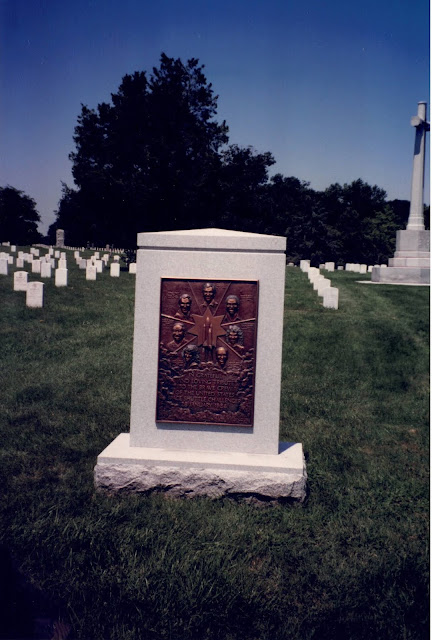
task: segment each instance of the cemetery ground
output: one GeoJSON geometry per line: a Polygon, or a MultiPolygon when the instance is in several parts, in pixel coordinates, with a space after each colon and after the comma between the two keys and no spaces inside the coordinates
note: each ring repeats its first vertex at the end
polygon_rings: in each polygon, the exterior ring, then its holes
{"type": "MultiPolygon", "coordinates": [[[[135,277],[123,271],[118,279],[100,273],[96,282],[87,281],[68,251],[69,287],[55,288],[53,279],[45,281],[43,309],[25,308],[25,293],[13,292],[12,275],[0,277],[2,347],[0,501],[0,558],[1,638],[33,638],[36,620],[63,621],[69,638],[130,640],[143,639],[251,640],[420,639],[428,637],[429,409],[429,288],[357,284],[370,276],[341,272],[328,274],[340,293],[339,310],[324,309],[303,272],[295,268],[287,268],[281,414],[281,440],[303,442],[307,463],[309,494],[306,504],[261,508],[228,500],[167,500],[163,496],[103,495],[93,489],[93,471],[97,455],[121,432],[129,431],[130,391],[135,277]]],[[[30,282],[40,276],[29,273],[30,282]]]]}

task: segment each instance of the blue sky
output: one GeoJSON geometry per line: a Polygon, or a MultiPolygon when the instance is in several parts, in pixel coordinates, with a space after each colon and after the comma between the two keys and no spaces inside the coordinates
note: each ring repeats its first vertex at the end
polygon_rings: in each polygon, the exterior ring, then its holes
{"type": "MultiPolygon", "coordinates": [[[[324,189],[334,182],[347,183],[359,178],[386,190],[389,198],[409,199],[415,131],[410,125],[410,117],[416,114],[418,100],[429,101],[429,3],[425,0],[362,0],[361,4],[335,0],[311,0],[302,3],[289,0],[121,0],[0,0],[0,118],[2,129],[0,148],[0,186],[10,184],[35,198],[42,221],[40,230],[44,233],[52,222],[61,194],[61,180],[73,186],[69,153],[74,149],[73,134],[82,102],[92,108],[116,92],[123,76],[137,70],[149,70],[158,65],[161,52],[185,60],[195,56],[205,65],[205,73],[218,96],[218,119],[227,121],[231,143],[254,147],[258,152],[271,151],[277,162],[271,171],[309,181],[314,189],[324,189]]],[[[429,203],[429,160],[426,169],[425,200],[429,203]]]]}

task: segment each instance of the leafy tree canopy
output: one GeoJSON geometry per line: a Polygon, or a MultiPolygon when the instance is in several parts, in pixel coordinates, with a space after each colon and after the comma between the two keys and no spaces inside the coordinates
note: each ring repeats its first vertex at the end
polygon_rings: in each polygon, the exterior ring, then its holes
{"type": "Polygon", "coordinates": [[[34,200],[23,192],[9,185],[5,187],[0,187],[0,226],[2,241],[9,241],[15,244],[27,245],[40,241],[41,235],[38,231],[37,224],[40,220],[40,216],[36,209],[36,204],[34,200]]]}
{"type": "Polygon", "coordinates": [[[228,144],[228,126],[216,120],[217,98],[197,59],[193,58],[184,63],[162,53],[159,66],[149,74],[143,71],[124,76],[117,92],[112,94],[110,103],[101,103],[94,110],[83,104],[74,134],[75,150],[70,154],[76,189],[63,184],[56,222],[50,227],[49,236],[54,243],[55,228],[65,228],[69,245],[112,244],[126,249],[135,247],[137,232],[217,226],[239,230],[283,235],[287,237],[287,258],[293,262],[307,256],[315,264],[325,261],[382,263],[394,253],[396,230],[406,226],[408,202],[395,200],[388,203],[385,190],[358,179],[349,184],[333,184],[321,192],[314,191],[307,182],[278,174],[269,179],[268,171],[275,161],[271,153],[257,153],[251,148],[228,144]]]}
{"type": "Polygon", "coordinates": [[[197,60],[192,58],[185,64],[179,59],[170,58],[162,54],[160,68],[155,68],[149,78],[145,72],[138,72],[124,77],[117,93],[111,95],[111,104],[103,103],[93,110],[83,105],[74,136],[76,150],[69,155],[73,163],[73,176],[78,189],[74,191],[64,186],[58,213],[58,224],[74,236],[74,229],[81,235],[81,242],[88,240],[104,244],[110,241],[122,246],[135,245],[137,231],[158,230],[202,226],[204,212],[208,219],[214,218],[220,206],[219,172],[222,164],[221,148],[228,142],[228,128],[225,123],[218,123],[215,119],[217,99],[197,60]]]}

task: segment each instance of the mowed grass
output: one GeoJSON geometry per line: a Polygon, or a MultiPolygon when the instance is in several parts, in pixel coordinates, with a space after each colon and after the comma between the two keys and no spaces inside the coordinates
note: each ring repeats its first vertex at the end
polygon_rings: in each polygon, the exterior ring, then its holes
{"type": "Polygon", "coordinates": [[[12,276],[0,276],[2,385],[1,390],[0,531],[5,570],[0,592],[5,610],[0,619],[0,637],[31,637],[32,618],[38,610],[65,622],[71,627],[69,638],[128,640],[143,639],[299,639],[422,639],[428,637],[429,407],[429,288],[358,284],[359,274],[337,272],[329,276],[340,289],[340,310],[323,309],[305,274],[294,268],[287,268],[281,414],[281,440],[303,441],[307,462],[309,494],[305,505],[258,508],[228,500],[168,500],[161,496],[106,496],[94,490],[92,474],[97,455],[116,435],[129,429],[134,290],[134,277],[123,271],[119,280],[105,273],[95,282],[86,282],[84,273],[70,264],[69,288],[57,288],[46,280],[44,309],[26,309],[24,293],[12,292],[12,276]]]}

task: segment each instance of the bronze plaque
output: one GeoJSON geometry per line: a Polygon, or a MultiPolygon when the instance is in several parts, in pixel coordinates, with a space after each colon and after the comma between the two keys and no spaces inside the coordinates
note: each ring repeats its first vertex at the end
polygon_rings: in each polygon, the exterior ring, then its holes
{"type": "Polygon", "coordinates": [[[251,427],[253,423],[255,362],[258,300],[258,281],[192,280],[162,278],[161,284],[160,336],[156,422],[191,423],[251,427]]]}

